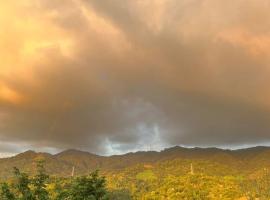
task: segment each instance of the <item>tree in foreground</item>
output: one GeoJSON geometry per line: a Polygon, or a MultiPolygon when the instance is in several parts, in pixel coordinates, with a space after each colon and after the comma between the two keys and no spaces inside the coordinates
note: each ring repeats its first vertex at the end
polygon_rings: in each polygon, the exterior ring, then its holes
{"type": "Polygon", "coordinates": [[[3,183],[1,186],[1,190],[0,197],[1,200],[15,200],[15,196],[14,195],[10,190],[9,185],[7,183],[3,183]]]}
{"type": "Polygon", "coordinates": [[[76,200],[103,200],[108,199],[107,194],[107,192],[105,188],[105,184],[106,182],[104,177],[100,177],[98,173],[98,171],[95,171],[90,174],[91,175],[78,177],[73,181],[72,186],[70,193],[70,195],[71,199],[76,200]]]}
{"type": "Polygon", "coordinates": [[[28,175],[28,174],[20,172],[20,170],[19,169],[15,167],[14,170],[14,174],[16,178],[16,184],[15,182],[14,188],[16,192],[16,199],[23,200],[35,200],[33,193],[30,188],[31,181],[28,175]]]}
{"type": "Polygon", "coordinates": [[[46,174],[44,166],[44,162],[42,161],[38,161],[37,164],[37,175],[33,178],[32,183],[34,187],[33,194],[35,198],[35,199],[40,200],[49,200],[49,194],[47,190],[46,189],[47,186],[45,185],[48,183],[49,179],[49,175],[46,174]]]}
{"type": "Polygon", "coordinates": [[[108,200],[108,194],[106,188],[106,182],[104,177],[100,177],[97,171],[91,173],[87,176],[82,176],[75,178],[59,179],[61,184],[57,182],[52,181],[49,177],[45,172],[44,163],[42,162],[37,162],[37,174],[33,177],[31,177],[26,173],[21,172],[18,168],[14,168],[14,174],[15,178],[12,184],[4,183],[0,184],[0,200],[108,200]],[[56,185],[53,191],[49,190],[51,185],[56,185]]]}

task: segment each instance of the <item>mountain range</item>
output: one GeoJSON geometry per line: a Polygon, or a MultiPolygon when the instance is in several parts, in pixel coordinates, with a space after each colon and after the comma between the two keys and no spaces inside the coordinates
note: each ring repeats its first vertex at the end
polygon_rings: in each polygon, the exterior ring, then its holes
{"type": "Polygon", "coordinates": [[[221,165],[227,168],[239,171],[243,173],[258,170],[264,167],[266,168],[270,167],[270,147],[265,147],[261,146],[236,150],[227,150],[216,148],[186,148],[178,146],[165,149],[159,152],[153,151],[142,151],[133,153],[129,153],[121,155],[103,156],[96,155],[88,152],[70,149],[53,155],[53,154],[30,151],[24,152],[12,157],[0,159],[0,178],[7,178],[11,176],[13,167],[17,167],[26,172],[31,172],[35,171],[36,161],[39,160],[44,160],[47,172],[51,175],[56,176],[63,176],[65,177],[70,176],[73,166],[74,167],[76,175],[86,174],[96,169],[106,172],[116,171],[120,171],[126,168],[142,164],[146,166],[161,163],[168,161],[177,160],[202,161],[221,165]]]}

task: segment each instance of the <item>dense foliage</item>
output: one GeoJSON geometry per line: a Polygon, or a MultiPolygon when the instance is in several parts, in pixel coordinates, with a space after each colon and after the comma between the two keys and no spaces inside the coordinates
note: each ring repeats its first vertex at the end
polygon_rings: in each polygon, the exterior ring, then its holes
{"type": "Polygon", "coordinates": [[[257,199],[262,200],[270,200],[270,175],[267,168],[250,173],[244,173],[239,170],[234,169],[212,162],[196,160],[173,160],[171,161],[165,161],[150,165],[140,164],[134,167],[130,167],[117,173],[113,172],[107,175],[107,185],[110,190],[117,189],[126,190],[130,192],[132,199],[143,200],[198,200],[253,200],[257,199]]]}
{"type": "Polygon", "coordinates": [[[87,175],[71,176],[67,177],[53,176],[49,176],[46,172],[44,167],[45,163],[38,161],[36,164],[36,170],[32,174],[23,172],[16,168],[13,171],[13,177],[1,183],[0,194],[0,200],[133,200],[213,200],[253,200],[257,199],[262,200],[270,200],[270,177],[268,168],[263,168],[248,172],[229,165],[218,163],[212,161],[180,159],[176,159],[152,163],[142,163],[120,170],[101,171],[102,175],[95,171],[87,175]]]}
{"type": "Polygon", "coordinates": [[[1,188],[0,199],[3,200],[104,200],[108,199],[108,193],[105,186],[105,178],[99,176],[98,171],[95,171],[86,176],[82,176],[74,178],[72,177],[68,179],[60,178],[51,178],[45,172],[44,166],[42,162],[37,162],[37,174],[30,178],[28,174],[21,172],[16,166],[14,169],[14,179],[8,183],[6,182],[2,183],[1,188]]]}

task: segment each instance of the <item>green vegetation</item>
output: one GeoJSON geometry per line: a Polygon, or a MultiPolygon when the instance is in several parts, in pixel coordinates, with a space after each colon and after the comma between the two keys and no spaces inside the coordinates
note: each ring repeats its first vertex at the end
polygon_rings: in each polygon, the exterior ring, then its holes
{"type": "Polygon", "coordinates": [[[265,200],[270,199],[270,176],[266,168],[253,174],[242,174],[236,175],[234,170],[227,170],[225,175],[218,170],[224,170],[224,166],[202,161],[192,161],[192,171],[188,166],[191,162],[187,160],[174,160],[156,163],[155,165],[149,165],[139,164],[133,167],[130,167],[120,171],[113,171],[104,173],[105,177],[99,175],[98,171],[94,171],[88,175],[84,175],[76,177],[50,177],[46,174],[43,162],[37,162],[36,167],[36,173],[32,177],[26,173],[22,172],[16,167],[13,171],[14,177],[1,184],[0,197],[1,200],[133,200],[177,200],[181,199],[192,200],[229,200],[234,199],[251,200],[256,199],[265,200]]]}
{"type": "Polygon", "coordinates": [[[212,162],[197,160],[178,160],[165,161],[150,165],[139,164],[135,166],[127,168],[118,172],[112,172],[107,174],[107,186],[109,190],[118,189],[129,191],[132,199],[141,200],[177,200],[181,199],[192,200],[234,200],[253,200],[257,199],[262,200],[270,200],[270,175],[266,169],[255,171],[251,173],[247,173],[240,170],[232,169],[223,165],[212,162]],[[192,166],[193,172],[191,169],[191,162],[193,167],[192,166]]]}
{"type": "Polygon", "coordinates": [[[14,168],[14,179],[9,182],[11,183],[3,182],[1,188],[0,199],[3,200],[105,200],[109,199],[109,194],[106,189],[105,184],[105,178],[99,176],[98,171],[95,171],[86,176],[82,176],[74,178],[66,179],[60,178],[54,179],[50,179],[49,176],[45,172],[43,162],[37,162],[37,169],[38,173],[33,177],[29,177],[29,175],[20,171],[18,168],[14,168]]]}
{"type": "Polygon", "coordinates": [[[73,151],[57,157],[57,161],[52,155],[37,154],[32,152],[5,160],[2,164],[6,162],[5,170],[13,172],[11,176],[2,176],[2,182],[0,186],[0,200],[182,200],[266,200],[270,200],[270,172],[269,161],[265,159],[269,152],[262,149],[251,150],[247,153],[241,151],[234,155],[234,157],[212,150],[198,156],[198,150],[191,153],[187,151],[183,153],[183,149],[180,151],[171,150],[158,157],[158,154],[149,152],[144,153],[128,154],[124,156],[109,157],[98,160],[92,155],[73,151]],[[70,175],[72,170],[75,165],[75,176],[70,175]],[[12,170],[11,163],[19,167],[12,170]],[[90,173],[86,174],[86,168],[90,173]],[[98,167],[100,171],[95,171],[98,167]],[[64,169],[61,174],[60,169],[64,169]],[[54,165],[55,171],[52,170],[54,165]]]}

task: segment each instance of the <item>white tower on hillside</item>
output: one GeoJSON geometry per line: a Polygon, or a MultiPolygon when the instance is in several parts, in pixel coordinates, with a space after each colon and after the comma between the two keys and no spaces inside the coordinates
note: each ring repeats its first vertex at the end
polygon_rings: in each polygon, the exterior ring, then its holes
{"type": "Polygon", "coordinates": [[[193,164],[191,162],[190,169],[190,174],[193,175],[194,175],[194,173],[193,164]]]}
{"type": "Polygon", "coordinates": [[[71,177],[75,176],[74,175],[75,169],[74,165],[72,168],[71,177]]]}

